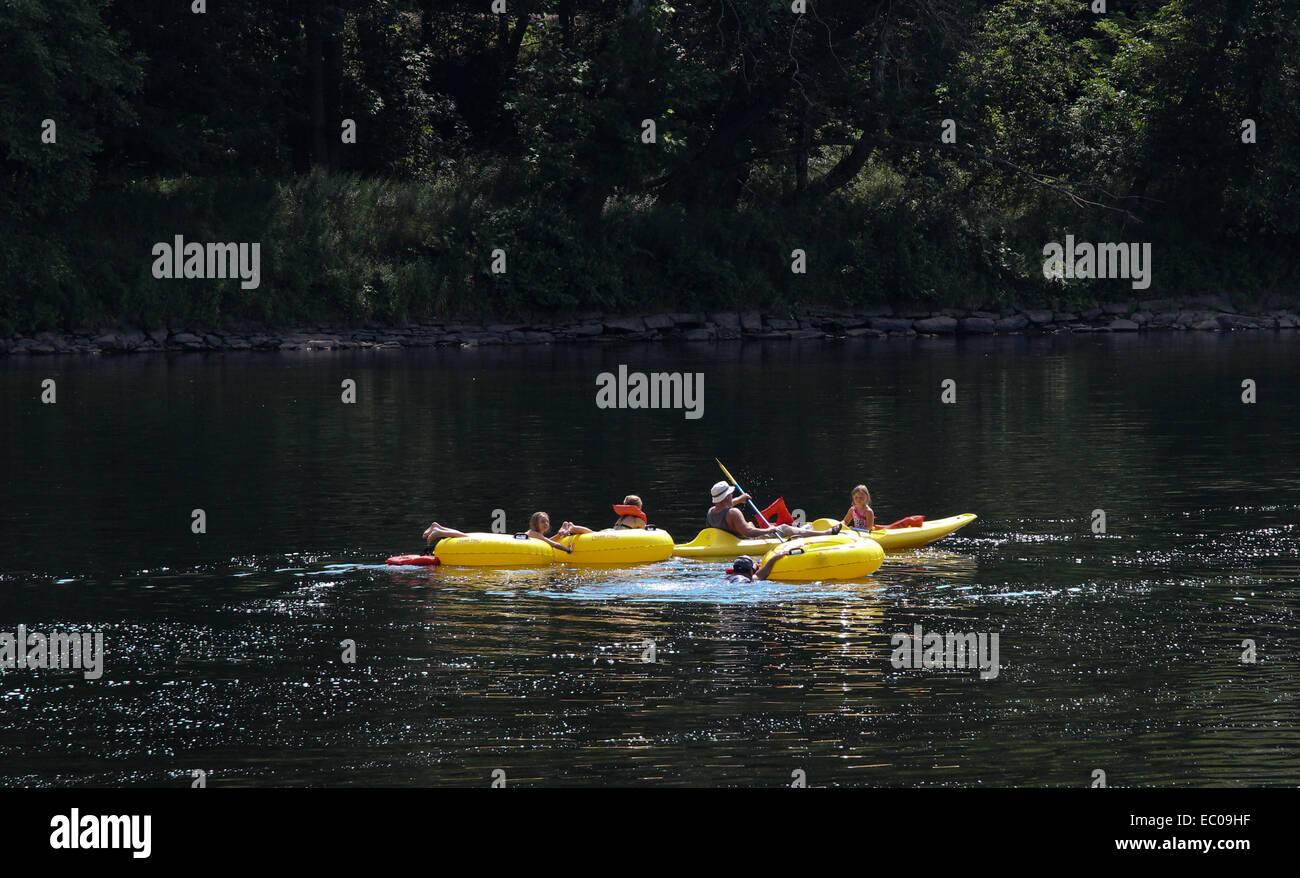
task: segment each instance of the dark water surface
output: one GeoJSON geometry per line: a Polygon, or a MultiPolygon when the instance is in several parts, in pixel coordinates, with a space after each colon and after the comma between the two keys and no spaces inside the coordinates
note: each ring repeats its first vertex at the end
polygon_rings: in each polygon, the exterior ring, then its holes
{"type": "Polygon", "coordinates": [[[184,785],[201,768],[212,785],[486,785],[500,768],[511,785],[784,785],[801,769],[810,785],[1088,785],[1099,768],[1112,786],[1300,784],[1300,651],[1296,643],[1300,565],[1300,340],[1270,334],[794,343],[0,360],[0,628],[103,630],[106,670],[98,681],[67,670],[0,671],[0,784],[184,785]],[[418,551],[428,521],[488,531],[496,508],[520,531],[534,509],[600,528],[627,491],[643,495],[652,520],[686,542],[699,530],[719,456],[762,501],[781,495],[810,516],[844,514],[853,484],[867,482],[880,518],[977,512],[979,521],[933,548],[890,558],[876,575],[857,583],[720,585],[723,564],[677,561],[627,570],[435,571],[382,566],[387,554],[418,551]],[[595,375],[618,368],[703,372],[705,415],[596,408],[595,375]],[[1000,633],[1001,674],[892,668],[890,634],[924,630],[1000,633]],[[40,404],[42,379],[56,379],[57,403],[40,404]],[[357,663],[340,663],[341,640],[356,640],[357,663]],[[1257,381],[1258,403],[1242,404],[1242,379],[1257,381]],[[342,404],[340,382],[356,380],[358,403],[342,404]],[[940,382],[955,379],[957,403],[940,403],[940,382]],[[193,509],[206,511],[208,533],[190,533],[193,509]],[[1244,639],[1257,643],[1258,662],[1241,663],[1244,639]],[[1091,532],[1093,509],[1105,510],[1107,533],[1091,532]],[[641,661],[646,639],[655,641],[655,663],[641,661]]]}

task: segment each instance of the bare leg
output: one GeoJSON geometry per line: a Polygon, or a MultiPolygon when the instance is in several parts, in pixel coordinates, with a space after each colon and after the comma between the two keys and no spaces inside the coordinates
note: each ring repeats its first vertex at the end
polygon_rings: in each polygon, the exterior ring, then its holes
{"type": "Polygon", "coordinates": [[[438,539],[461,537],[467,536],[464,532],[451,528],[444,527],[435,521],[429,527],[423,534],[427,545],[438,539]]]}
{"type": "Polygon", "coordinates": [[[778,531],[784,538],[798,537],[821,536],[826,536],[838,534],[843,527],[842,523],[837,523],[829,529],[819,530],[806,526],[799,527],[787,525],[782,525],[778,526],[778,531]]]}
{"type": "Polygon", "coordinates": [[[557,531],[557,538],[568,536],[575,536],[593,532],[592,529],[580,525],[576,525],[566,520],[557,531]]]}

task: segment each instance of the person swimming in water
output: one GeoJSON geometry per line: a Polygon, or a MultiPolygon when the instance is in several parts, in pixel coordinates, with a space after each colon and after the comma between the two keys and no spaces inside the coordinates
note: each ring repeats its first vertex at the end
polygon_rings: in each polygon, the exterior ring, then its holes
{"type": "Polygon", "coordinates": [[[748,556],[740,556],[734,560],[723,580],[729,583],[742,583],[766,580],[776,562],[787,555],[795,546],[783,546],[771,551],[769,559],[756,569],[754,560],[748,556]]]}

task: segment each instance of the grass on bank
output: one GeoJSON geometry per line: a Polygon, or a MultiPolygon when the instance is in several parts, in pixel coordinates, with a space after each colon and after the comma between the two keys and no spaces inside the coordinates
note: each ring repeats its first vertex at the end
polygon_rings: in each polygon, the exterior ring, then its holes
{"type": "Polygon", "coordinates": [[[1290,287],[1293,269],[1267,247],[1245,248],[1190,242],[1141,226],[1117,230],[1108,217],[990,217],[939,193],[923,199],[908,193],[898,173],[873,165],[849,188],[815,208],[742,205],[736,210],[687,210],[642,196],[611,197],[594,227],[574,216],[564,203],[529,190],[498,168],[451,173],[426,181],[400,181],[317,174],[283,180],[203,178],[140,180],[104,189],[53,225],[15,232],[0,255],[16,262],[0,295],[0,332],[109,326],[255,326],[276,327],[399,323],[434,318],[493,320],[568,318],[585,312],[626,313],[711,310],[797,311],[804,307],[995,308],[1013,303],[1070,310],[1101,302],[1225,292],[1243,307],[1290,287]],[[1152,240],[1155,283],[1138,292],[1121,279],[1048,283],[1041,273],[1043,243],[1062,240],[1068,230],[1080,241],[1152,240]],[[151,273],[153,245],[180,235],[188,242],[261,242],[261,285],[244,291],[237,280],[155,280],[151,273]],[[791,252],[798,247],[807,252],[807,274],[791,273],[791,252]],[[506,273],[491,273],[492,251],[506,252],[506,273]]]}

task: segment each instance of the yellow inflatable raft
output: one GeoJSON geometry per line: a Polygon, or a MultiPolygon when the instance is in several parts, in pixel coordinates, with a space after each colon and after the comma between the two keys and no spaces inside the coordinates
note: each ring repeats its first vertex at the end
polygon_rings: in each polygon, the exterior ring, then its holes
{"type": "Polygon", "coordinates": [[[673,547],[672,537],[668,532],[653,527],[644,529],[604,530],[565,538],[557,541],[573,547],[573,553],[562,552],[539,540],[520,534],[471,533],[464,537],[444,538],[437,543],[434,553],[441,563],[448,566],[507,567],[543,567],[558,562],[576,565],[634,565],[666,560],[671,556],[673,547]]]}
{"type": "MultiPolygon", "coordinates": [[[[875,528],[868,532],[854,530],[853,533],[868,537],[879,543],[886,553],[891,554],[923,547],[960,529],[976,519],[976,514],[967,513],[946,518],[924,521],[920,526],[891,529],[875,528]]],[[[819,529],[824,529],[836,523],[835,519],[822,518],[813,522],[812,526],[819,529]]]]}
{"type": "Polygon", "coordinates": [[[774,553],[784,553],[774,564],[767,578],[771,580],[788,581],[850,580],[863,578],[876,571],[883,562],[884,552],[880,545],[870,538],[857,537],[847,542],[837,535],[832,537],[815,537],[792,540],[794,547],[783,546],[773,549],[763,557],[760,567],[768,561],[774,553]]]}
{"type": "Polygon", "coordinates": [[[557,541],[573,548],[572,554],[550,548],[555,561],[575,565],[630,565],[652,563],[667,560],[673,553],[673,543],[671,535],[666,531],[651,527],[643,529],[609,529],[565,538],[557,541]]]}
{"type": "MultiPolygon", "coordinates": [[[[740,555],[762,555],[782,542],[778,538],[762,539],[741,539],[728,531],[714,528],[704,528],[691,542],[673,547],[673,554],[681,557],[696,558],[733,558],[740,555]]],[[[835,536],[817,537],[816,539],[834,540],[848,543],[860,538],[857,534],[846,529],[840,534],[835,536]]]]}
{"type": "Polygon", "coordinates": [[[470,533],[463,537],[443,538],[436,545],[434,554],[443,565],[487,567],[537,567],[551,564],[556,550],[544,542],[519,534],[470,533]]]}

